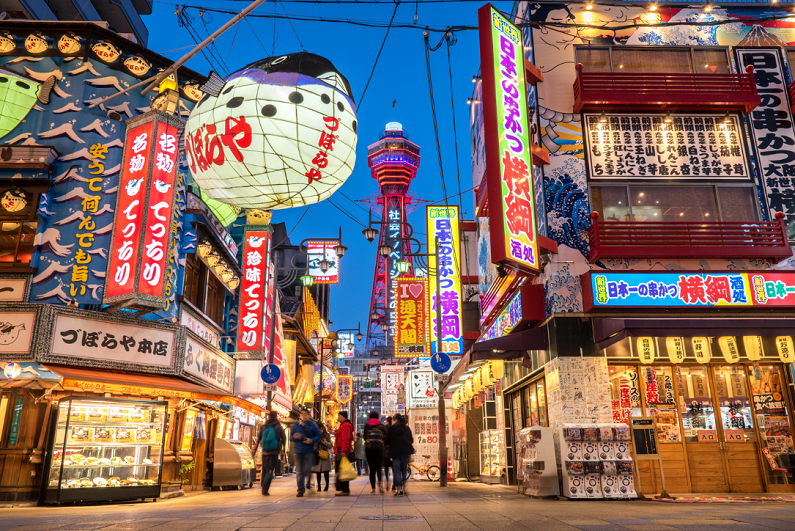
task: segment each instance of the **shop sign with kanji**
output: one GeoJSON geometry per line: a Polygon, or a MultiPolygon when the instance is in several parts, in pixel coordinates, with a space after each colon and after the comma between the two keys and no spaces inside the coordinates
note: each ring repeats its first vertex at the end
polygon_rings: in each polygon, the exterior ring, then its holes
{"type": "Polygon", "coordinates": [[[266,295],[268,278],[268,268],[270,237],[269,230],[249,230],[245,232],[242,264],[243,276],[241,286],[239,308],[239,319],[237,339],[237,351],[260,351],[264,348],[265,320],[265,307],[267,299],[266,295]]]}
{"type": "Polygon", "coordinates": [[[426,207],[427,219],[427,246],[429,255],[429,279],[430,303],[428,311],[430,315],[429,330],[431,341],[431,351],[434,355],[438,350],[437,338],[437,303],[436,299],[437,273],[440,292],[442,351],[451,355],[463,355],[462,303],[460,239],[458,207],[450,206],[448,207],[426,207]],[[437,267],[435,254],[439,254],[437,267]]]}
{"type": "Polygon", "coordinates": [[[183,371],[187,377],[232,394],[234,390],[235,360],[220,350],[196,338],[189,332],[187,336],[185,354],[183,358],[183,371]]]}
{"type": "Polygon", "coordinates": [[[128,306],[161,309],[167,306],[166,289],[170,236],[174,230],[172,226],[175,194],[178,131],[182,121],[156,110],[128,121],[116,207],[116,215],[109,254],[103,303],[111,305],[132,301],[128,306]]]}
{"type": "Polygon", "coordinates": [[[795,307],[795,272],[783,272],[753,271],[731,272],[676,271],[654,272],[605,271],[601,272],[590,272],[582,275],[584,310],[632,307],[636,308],[651,307],[693,307],[738,306],[795,307]]]}
{"type": "Polygon", "coordinates": [[[405,357],[428,356],[429,346],[427,304],[428,293],[427,288],[428,278],[411,278],[401,277],[394,279],[396,308],[395,357],[405,357]]]}
{"type": "Polygon", "coordinates": [[[486,158],[492,260],[529,273],[539,272],[539,262],[534,183],[532,173],[530,130],[528,123],[525,59],[521,29],[513,24],[491,5],[487,4],[478,11],[486,158]]]}

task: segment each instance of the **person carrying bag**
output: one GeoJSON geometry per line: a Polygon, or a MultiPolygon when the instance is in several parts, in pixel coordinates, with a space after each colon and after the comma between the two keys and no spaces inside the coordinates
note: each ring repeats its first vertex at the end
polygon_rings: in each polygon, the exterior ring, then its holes
{"type": "Polygon", "coordinates": [[[350,491],[349,482],[357,476],[356,472],[350,463],[353,458],[354,427],[348,418],[348,411],[341,411],[338,416],[339,425],[336,432],[336,444],[335,448],[336,470],[336,482],[337,496],[350,496],[350,491]],[[353,471],[353,476],[350,478],[349,471],[353,471]]]}

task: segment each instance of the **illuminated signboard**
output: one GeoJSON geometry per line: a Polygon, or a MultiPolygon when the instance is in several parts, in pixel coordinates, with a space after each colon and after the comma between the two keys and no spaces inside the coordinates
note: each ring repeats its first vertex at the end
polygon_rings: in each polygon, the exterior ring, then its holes
{"type": "Polygon", "coordinates": [[[211,198],[239,207],[269,209],[292,208],[319,202],[331,196],[351,174],[356,159],[357,129],[356,109],[349,83],[326,58],[304,52],[265,58],[227,76],[217,93],[206,95],[190,114],[185,131],[185,145],[192,175],[203,191],[211,198]]]}
{"type": "Polygon", "coordinates": [[[129,120],[125,138],[123,161],[116,206],[116,220],[114,224],[106,276],[103,304],[113,305],[133,300],[133,305],[161,309],[167,306],[166,285],[168,277],[166,272],[174,208],[178,129],[182,121],[157,110],[129,120]]]}
{"type": "Polygon", "coordinates": [[[633,307],[680,307],[749,306],[774,306],[795,307],[795,272],[746,271],[736,272],[681,272],[652,272],[608,271],[603,272],[589,272],[582,276],[583,294],[586,311],[591,309],[633,307]]]}
{"type": "Polygon", "coordinates": [[[428,356],[429,348],[428,344],[429,338],[427,330],[428,326],[427,304],[428,298],[428,278],[412,278],[402,277],[395,279],[396,321],[395,348],[395,357],[402,357],[428,356]]]}
{"type": "MultiPolygon", "coordinates": [[[[461,261],[460,252],[460,236],[458,218],[458,207],[426,207],[427,221],[427,243],[428,253],[432,255],[437,252],[436,243],[437,237],[439,242],[440,267],[438,268],[441,306],[441,317],[442,351],[451,354],[463,354],[462,306],[460,268],[461,261]]],[[[436,258],[429,255],[429,283],[431,296],[429,308],[430,318],[431,351],[434,355],[437,351],[436,297],[437,271],[436,258]]]]}
{"type": "Polygon", "coordinates": [[[481,337],[480,340],[492,339],[508,335],[518,323],[522,321],[522,307],[521,294],[517,293],[500,313],[492,324],[481,337]]]}
{"type": "Polygon", "coordinates": [[[264,344],[263,336],[267,331],[264,325],[264,311],[267,298],[266,293],[270,238],[270,233],[263,228],[262,230],[246,230],[244,237],[244,246],[242,264],[243,275],[240,294],[239,318],[237,344],[237,351],[260,351],[264,344]]]}
{"type": "Polygon", "coordinates": [[[338,332],[337,335],[338,341],[338,345],[337,349],[339,353],[341,353],[343,358],[350,358],[354,356],[355,346],[354,340],[356,335],[352,332],[338,332]]]}
{"type": "Polygon", "coordinates": [[[337,399],[339,402],[344,404],[349,402],[352,397],[352,377],[347,375],[337,375],[337,399]]]}
{"type": "Polygon", "coordinates": [[[524,52],[521,31],[488,3],[478,10],[486,158],[492,259],[496,263],[502,262],[522,271],[532,273],[539,271],[539,257],[532,170],[532,161],[527,111],[527,99],[524,52]]]}
{"type": "Polygon", "coordinates": [[[386,281],[386,296],[390,327],[390,333],[394,338],[395,309],[394,286],[394,280],[402,274],[397,268],[396,264],[403,260],[403,240],[400,239],[403,233],[403,209],[402,202],[404,198],[397,196],[389,196],[387,199],[387,218],[388,222],[385,242],[394,249],[385,259],[387,276],[386,281]]]}
{"type": "Polygon", "coordinates": [[[337,284],[339,280],[338,258],[335,251],[335,247],[340,243],[336,242],[313,242],[311,241],[306,243],[309,265],[309,275],[313,277],[314,283],[325,284],[337,284]],[[321,269],[320,264],[325,259],[328,267],[325,272],[321,269]]]}

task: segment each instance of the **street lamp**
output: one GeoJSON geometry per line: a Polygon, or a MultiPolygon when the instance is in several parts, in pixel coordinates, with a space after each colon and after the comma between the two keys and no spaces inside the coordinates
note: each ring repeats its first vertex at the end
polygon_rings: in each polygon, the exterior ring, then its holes
{"type": "Polygon", "coordinates": [[[374,228],[370,227],[368,227],[362,231],[363,235],[364,235],[368,242],[372,242],[376,238],[378,234],[378,230],[374,228]]]}
{"type": "Polygon", "coordinates": [[[330,262],[324,258],[319,263],[319,267],[323,273],[326,273],[331,266],[330,262]]]}
{"type": "Polygon", "coordinates": [[[314,283],[314,278],[310,275],[304,275],[300,277],[301,283],[302,281],[303,286],[307,287],[311,287],[314,283]]]}
{"type": "Polygon", "coordinates": [[[335,252],[338,257],[338,258],[342,258],[344,255],[348,248],[340,243],[340,244],[335,247],[335,252]]]}
{"type": "Polygon", "coordinates": [[[411,264],[407,261],[401,260],[403,261],[396,262],[395,266],[398,271],[402,274],[404,274],[408,272],[410,268],[411,264]]]}
{"type": "Polygon", "coordinates": [[[388,257],[394,250],[394,249],[390,244],[386,243],[385,244],[379,245],[379,253],[380,253],[382,257],[388,257]]]}

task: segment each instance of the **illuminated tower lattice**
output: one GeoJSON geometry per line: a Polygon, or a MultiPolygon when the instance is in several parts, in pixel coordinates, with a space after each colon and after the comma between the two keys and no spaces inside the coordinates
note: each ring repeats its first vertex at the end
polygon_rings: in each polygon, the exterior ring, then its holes
{"type": "Polygon", "coordinates": [[[402,259],[412,264],[408,274],[414,273],[413,259],[404,255],[412,252],[410,244],[396,238],[409,236],[409,229],[401,223],[407,220],[407,214],[424,201],[407,191],[417,172],[420,162],[420,147],[408,140],[408,135],[399,122],[389,122],[379,140],[368,147],[368,163],[373,178],[378,181],[380,193],[365,200],[380,214],[381,220],[389,223],[380,225],[378,245],[389,244],[395,250],[387,257],[382,257],[377,249],[375,269],[367,331],[367,352],[383,347],[392,347],[395,318],[393,279],[399,275],[395,265],[402,259]],[[385,321],[391,325],[389,334],[385,333],[381,326],[385,321]],[[375,310],[380,316],[376,319],[371,318],[375,310]]]}

